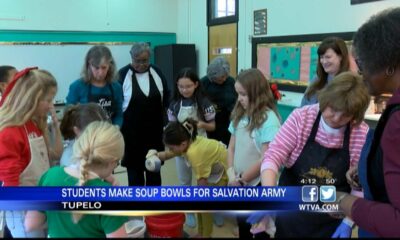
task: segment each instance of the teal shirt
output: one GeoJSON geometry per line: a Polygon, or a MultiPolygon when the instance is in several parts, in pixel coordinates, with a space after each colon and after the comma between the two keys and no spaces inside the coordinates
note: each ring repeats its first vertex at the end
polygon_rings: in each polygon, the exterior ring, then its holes
{"type": "MultiPolygon", "coordinates": [[[[66,98],[66,104],[75,104],[79,103],[83,104],[89,102],[88,98],[89,92],[89,84],[86,84],[82,79],[78,79],[69,86],[69,90],[68,94],[66,98]]],[[[122,109],[123,97],[122,88],[119,82],[115,81],[110,84],[112,86],[115,104],[115,115],[112,120],[112,123],[117,125],[121,128],[123,121],[123,113],[122,109]]],[[[112,94],[107,83],[104,87],[97,87],[92,85],[92,94],[103,94],[109,96],[112,94]]]]}
{"type": "MultiPolygon", "coordinates": [[[[124,223],[128,221],[128,217],[116,216],[110,216],[97,214],[83,215],[78,223],[74,223],[70,212],[60,211],[46,211],[46,214],[48,226],[48,235],[52,238],[105,238],[107,234],[111,233],[119,229],[124,223]]],[[[54,186],[77,186],[78,182],[77,178],[71,176],[64,171],[64,167],[57,166],[49,169],[40,179],[38,185],[43,187],[54,186]]],[[[111,186],[111,184],[100,179],[93,179],[86,182],[85,186],[97,186],[104,187],[111,186]]]]}
{"type": "MultiPolygon", "coordinates": [[[[268,116],[266,121],[262,124],[260,128],[254,129],[251,135],[255,143],[257,148],[261,151],[262,149],[262,145],[265,143],[271,142],[274,138],[275,136],[278,132],[281,125],[279,119],[273,110],[268,110],[266,113],[268,116]]],[[[231,122],[228,129],[233,136],[235,135],[237,127],[240,127],[240,128],[245,127],[249,124],[249,119],[248,117],[244,117],[239,121],[238,126],[235,128],[232,121],[231,122]]]]}

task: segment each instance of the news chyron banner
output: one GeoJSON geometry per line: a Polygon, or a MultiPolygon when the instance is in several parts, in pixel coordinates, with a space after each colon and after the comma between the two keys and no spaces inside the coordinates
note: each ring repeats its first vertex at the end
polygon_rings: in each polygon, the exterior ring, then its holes
{"type": "Polygon", "coordinates": [[[299,187],[195,187],[175,187],[171,186],[159,187],[4,187],[0,188],[0,210],[33,210],[82,211],[89,210],[112,211],[227,211],[251,211],[255,210],[270,211],[301,211],[324,212],[337,212],[339,209],[336,203],[336,190],[334,186],[322,186],[311,185],[299,187]]]}

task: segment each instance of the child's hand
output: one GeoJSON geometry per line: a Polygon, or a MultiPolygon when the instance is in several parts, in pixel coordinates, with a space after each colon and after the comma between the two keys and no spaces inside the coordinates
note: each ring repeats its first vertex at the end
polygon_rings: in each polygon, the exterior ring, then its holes
{"type": "Polygon", "coordinates": [[[156,151],[158,150],[152,149],[150,149],[147,154],[146,157],[146,159],[150,158],[150,157],[155,155],[156,157],[158,152],[156,151]]]}
{"type": "Polygon", "coordinates": [[[234,182],[236,179],[236,175],[235,171],[233,167],[229,167],[227,170],[228,182],[231,183],[229,182],[234,182]]]}
{"type": "Polygon", "coordinates": [[[270,236],[274,236],[276,229],[274,221],[272,217],[267,213],[259,212],[257,212],[250,215],[246,222],[251,224],[251,227],[250,231],[252,234],[256,234],[261,232],[265,232],[269,234],[270,236]]]}
{"type": "Polygon", "coordinates": [[[50,107],[50,113],[52,120],[53,127],[56,129],[58,129],[60,125],[59,120],[58,120],[56,112],[54,106],[50,107]]]}
{"type": "Polygon", "coordinates": [[[112,184],[112,186],[117,186],[121,185],[119,183],[114,176],[115,175],[111,175],[109,176],[103,180],[107,180],[106,181],[112,184]]]}
{"type": "Polygon", "coordinates": [[[198,122],[197,120],[197,128],[199,129],[203,129],[204,127],[204,122],[199,120],[198,122]]]}
{"type": "Polygon", "coordinates": [[[148,171],[155,172],[159,172],[161,168],[162,163],[158,156],[158,152],[157,151],[152,149],[151,151],[150,149],[146,156],[145,166],[148,171]]]}
{"type": "Polygon", "coordinates": [[[228,186],[243,186],[239,183],[241,182],[239,182],[235,180],[235,181],[228,182],[228,186]]]}

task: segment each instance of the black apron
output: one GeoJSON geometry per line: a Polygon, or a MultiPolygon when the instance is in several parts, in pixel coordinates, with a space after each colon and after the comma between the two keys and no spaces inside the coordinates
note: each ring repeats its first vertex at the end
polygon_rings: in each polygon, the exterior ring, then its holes
{"type": "MultiPolygon", "coordinates": [[[[313,125],[311,133],[302,151],[294,165],[290,168],[285,168],[282,173],[279,179],[279,186],[324,185],[329,185],[326,181],[328,175],[317,177],[314,172],[319,169],[320,173],[325,169],[325,173],[329,172],[329,179],[336,179],[335,184],[337,191],[350,192],[351,189],[346,180],[345,174],[349,168],[350,162],[349,144],[351,127],[347,125],[344,135],[343,146],[337,149],[326,148],[315,141],[321,116],[320,111],[313,125]],[[311,171],[312,167],[314,171],[311,171]]],[[[342,220],[332,218],[326,213],[295,212],[297,213],[282,213],[276,217],[276,232],[275,237],[325,237],[330,238],[342,220]]],[[[321,206],[321,202],[317,203],[321,206]]]]}
{"type": "Polygon", "coordinates": [[[125,142],[125,154],[121,164],[128,168],[138,168],[138,170],[145,171],[145,157],[149,149],[155,149],[159,151],[164,149],[162,140],[163,128],[163,122],[164,110],[161,95],[150,72],[149,73],[149,83],[150,85],[149,96],[146,96],[141,90],[136,78],[135,72],[132,73],[132,95],[128,106],[124,113],[124,120],[121,129],[125,142]]]}
{"type": "Polygon", "coordinates": [[[231,135],[228,129],[229,128],[230,120],[230,116],[231,112],[230,112],[226,109],[220,109],[219,110],[217,106],[214,106],[216,110],[215,119],[215,130],[213,131],[207,132],[208,139],[209,138],[216,139],[216,140],[221,141],[226,145],[228,146],[229,144],[230,139],[231,135]]]}
{"type": "Polygon", "coordinates": [[[230,122],[230,116],[236,102],[237,96],[233,99],[232,95],[236,94],[235,93],[234,87],[230,87],[228,84],[228,79],[221,85],[211,83],[208,77],[202,86],[208,97],[213,104],[216,112],[215,117],[215,131],[207,131],[207,137],[221,141],[228,147],[231,135],[228,129],[230,122]]]}
{"type": "Polygon", "coordinates": [[[388,105],[378,122],[377,126],[375,130],[370,151],[367,160],[367,179],[370,191],[374,200],[379,202],[386,203],[390,203],[387,193],[384,179],[383,158],[383,154],[381,146],[381,140],[384,129],[389,119],[391,114],[395,112],[400,110],[400,104],[391,104],[393,105],[388,105]]]}
{"type": "Polygon", "coordinates": [[[107,87],[108,86],[111,93],[111,96],[106,94],[92,94],[92,84],[89,84],[88,91],[88,102],[90,102],[97,103],[106,113],[109,119],[112,120],[115,116],[115,107],[116,105],[114,97],[114,92],[112,87],[111,84],[107,83],[107,87]]]}

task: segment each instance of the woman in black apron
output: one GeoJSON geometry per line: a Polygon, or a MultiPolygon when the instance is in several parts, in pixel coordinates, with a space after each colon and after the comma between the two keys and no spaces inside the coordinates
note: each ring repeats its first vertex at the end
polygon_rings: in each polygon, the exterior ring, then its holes
{"type": "MultiPolygon", "coordinates": [[[[285,166],[279,178],[279,186],[326,185],[334,185],[337,190],[350,193],[351,189],[346,180],[346,171],[350,168],[350,164],[358,161],[359,155],[369,127],[362,120],[369,103],[369,95],[360,77],[350,72],[346,72],[336,76],[328,86],[322,90],[318,98],[319,104],[312,105],[297,109],[291,114],[285,123],[265,154],[262,169],[262,182],[264,186],[276,185],[276,169],[270,166],[279,162],[278,167],[285,166]],[[282,143],[287,144],[282,147],[282,143]]],[[[327,213],[303,212],[278,213],[275,220],[276,230],[275,237],[331,237],[341,223],[343,219],[335,219],[327,213]]],[[[322,207],[322,201],[315,202],[322,207]]]]}
{"type": "Polygon", "coordinates": [[[400,8],[394,8],[375,15],[359,29],[355,35],[353,44],[355,52],[357,65],[371,94],[375,96],[388,92],[393,94],[380,118],[374,133],[370,150],[365,164],[360,166],[360,179],[367,190],[368,200],[359,198],[343,193],[338,193],[337,198],[341,208],[347,216],[351,216],[359,227],[378,237],[400,237],[400,190],[399,186],[400,176],[400,81],[400,8]]]}
{"type": "Polygon", "coordinates": [[[166,120],[166,109],[169,93],[165,79],[158,68],[150,64],[150,49],[147,43],[135,43],[131,49],[132,63],[119,70],[119,80],[123,88],[123,92],[124,100],[123,105],[124,115],[124,122],[121,129],[125,142],[125,154],[121,164],[127,168],[128,178],[128,182],[130,186],[157,186],[161,185],[161,177],[160,172],[150,172],[145,167],[146,154],[149,149],[155,149],[161,151],[165,148],[162,141],[163,127],[166,120]]]}

